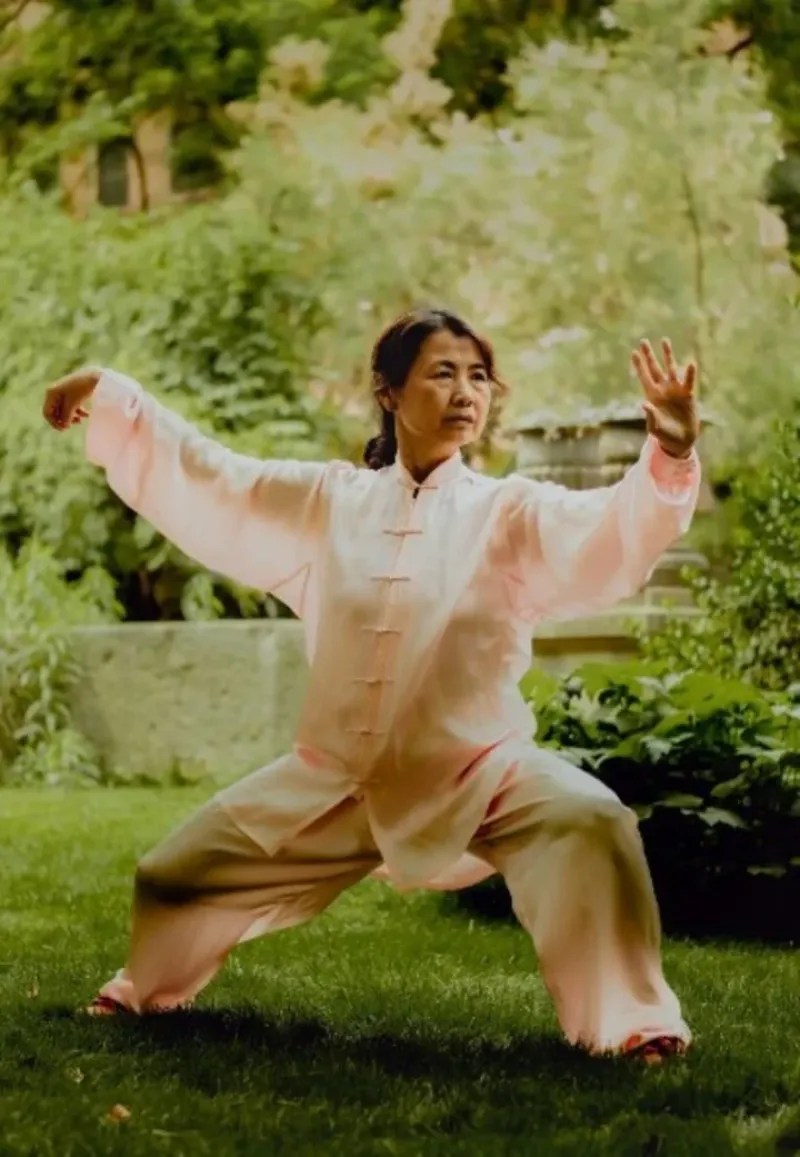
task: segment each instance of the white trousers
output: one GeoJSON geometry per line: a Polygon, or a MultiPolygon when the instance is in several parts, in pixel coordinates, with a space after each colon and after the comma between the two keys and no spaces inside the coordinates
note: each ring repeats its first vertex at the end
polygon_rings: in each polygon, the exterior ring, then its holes
{"type": "MultiPolygon", "coordinates": [[[[511,769],[468,849],[505,878],[517,917],[531,937],[566,1039],[595,1053],[619,1050],[635,1034],[646,1040],[665,1034],[691,1040],[677,998],[662,975],[659,913],[635,817],[604,784],[547,751],[531,747],[528,755],[511,769]]],[[[272,931],[298,925],[325,909],[341,892],[381,867],[381,855],[373,840],[363,802],[347,798],[269,855],[238,827],[226,811],[224,790],[141,860],[136,875],[128,964],[100,991],[135,1012],[187,1003],[208,983],[237,944],[272,931]]]]}

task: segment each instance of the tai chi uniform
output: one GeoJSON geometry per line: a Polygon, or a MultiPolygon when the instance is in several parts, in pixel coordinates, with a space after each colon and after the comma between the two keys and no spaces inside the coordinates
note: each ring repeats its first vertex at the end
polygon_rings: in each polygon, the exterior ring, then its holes
{"type": "Polygon", "coordinates": [[[577,492],[515,476],[499,480],[475,474],[456,453],[418,485],[400,463],[375,472],[342,462],[259,461],[232,453],[201,434],[120,373],[105,371],[94,394],[86,451],[120,497],[179,547],[209,568],[281,598],[303,621],[311,676],[292,751],[224,790],[139,862],[136,876],[132,936],[127,964],[102,992],[136,1011],[188,1001],[208,982],[234,945],[265,932],[301,923],[380,865],[399,888],[460,886],[496,869],[505,877],[519,919],[531,935],[566,1037],[594,1051],[617,1048],[634,1033],[690,1037],[677,1000],[661,973],[659,915],[634,815],[604,784],[532,742],[532,721],[517,684],[530,664],[532,627],[541,619],[574,616],[609,606],[642,587],[660,556],[689,526],[700,488],[698,459],[672,460],[649,438],[639,460],[616,486],[577,492]]]}

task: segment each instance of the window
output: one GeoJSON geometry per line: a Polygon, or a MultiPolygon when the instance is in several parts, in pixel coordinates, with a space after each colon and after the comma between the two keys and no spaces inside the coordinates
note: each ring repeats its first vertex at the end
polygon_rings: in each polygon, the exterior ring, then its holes
{"type": "Polygon", "coordinates": [[[109,142],[101,146],[98,157],[98,200],[103,205],[111,207],[126,207],[129,203],[129,190],[128,159],[130,147],[128,140],[121,139],[109,142]]]}

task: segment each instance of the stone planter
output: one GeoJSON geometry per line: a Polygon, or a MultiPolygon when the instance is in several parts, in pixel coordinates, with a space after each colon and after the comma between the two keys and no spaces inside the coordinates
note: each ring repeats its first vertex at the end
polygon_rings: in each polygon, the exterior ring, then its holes
{"type": "MultiPolygon", "coordinates": [[[[646,438],[646,424],[641,410],[633,405],[602,408],[589,408],[578,412],[574,422],[566,423],[546,414],[531,414],[518,421],[512,431],[515,435],[518,473],[536,480],[549,481],[575,489],[587,489],[611,485],[618,482],[639,457],[646,438]]],[[[680,542],[665,554],[637,602],[646,605],[668,602],[686,606],[690,597],[680,580],[680,572],[685,565],[702,568],[707,565],[704,557],[680,542]]],[[[710,487],[704,480],[697,511],[702,515],[713,512],[716,504],[710,487]]],[[[703,460],[703,435],[697,446],[703,460]]]]}

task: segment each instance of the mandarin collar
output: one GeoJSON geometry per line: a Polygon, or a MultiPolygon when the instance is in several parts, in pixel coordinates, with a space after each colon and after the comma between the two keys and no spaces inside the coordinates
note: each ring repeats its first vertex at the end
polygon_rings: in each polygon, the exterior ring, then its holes
{"type": "Polygon", "coordinates": [[[389,469],[389,473],[402,485],[406,488],[413,491],[438,489],[443,484],[459,479],[468,473],[468,469],[463,460],[461,451],[456,451],[452,456],[444,461],[430,473],[423,483],[418,483],[398,458],[389,469]]]}

